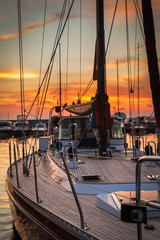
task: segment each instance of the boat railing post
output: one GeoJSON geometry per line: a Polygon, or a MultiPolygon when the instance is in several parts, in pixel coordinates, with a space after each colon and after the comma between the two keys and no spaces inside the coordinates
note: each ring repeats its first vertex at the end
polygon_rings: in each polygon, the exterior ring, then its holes
{"type": "Polygon", "coordinates": [[[49,112],[49,116],[48,125],[48,131],[47,135],[49,136],[51,133],[51,125],[52,113],[55,108],[56,107],[52,107],[49,112]]]}
{"type": "Polygon", "coordinates": [[[155,156],[157,154],[156,147],[156,143],[153,141],[148,141],[149,151],[149,155],[151,155],[151,147],[150,143],[153,143],[155,147],[155,156]]]}
{"type": "Polygon", "coordinates": [[[16,153],[15,142],[14,145],[14,160],[16,171],[17,187],[20,188],[19,181],[18,170],[16,157],[16,153]]]}
{"type": "MultiPolygon", "coordinates": [[[[73,123],[69,125],[69,138],[70,140],[71,129],[72,127],[75,128],[75,151],[76,161],[77,159],[77,145],[78,147],[77,142],[77,123],[73,123]]],[[[73,150],[73,152],[74,152],[74,151],[73,150]]]]}
{"type": "Polygon", "coordinates": [[[73,150],[73,143],[71,142],[66,142],[64,145],[64,153],[65,159],[63,160],[66,160],[67,153],[66,148],[68,144],[69,148],[71,145],[73,150]]]}
{"type": "MultiPolygon", "coordinates": [[[[160,161],[160,157],[156,156],[144,156],[140,158],[139,159],[136,165],[136,203],[139,204],[140,204],[141,198],[141,166],[143,162],[155,162],[160,161]]],[[[142,238],[142,234],[141,223],[137,223],[138,240],[141,240],[142,238]]]]}
{"type": "Polygon", "coordinates": [[[127,147],[126,134],[126,129],[124,124],[124,142],[125,154],[127,157],[127,147]]]}
{"type": "Polygon", "coordinates": [[[36,165],[35,161],[35,157],[34,146],[32,147],[33,151],[32,153],[33,155],[33,160],[34,174],[35,185],[36,199],[37,203],[40,203],[41,202],[38,195],[38,191],[37,178],[36,165]]]}
{"type": "Polygon", "coordinates": [[[145,150],[144,143],[144,137],[142,135],[141,137],[143,141],[143,154],[145,150]]]}
{"type": "Polygon", "coordinates": [[[62,158],[62,162],[63,161],[67,176],[72,190],[77,206],[78,209],[80,214],[81,228],[84,230],[88,229],[87,228],[87,226],[85,222],[84,223],[84,218],[81,206],[77,195],[76,191],[74,187],[74,185],[72,181],[68,167],[65,160],[64,159],[63,153],[61,150],[60,153],[62,158]]]}
{"type": "Polygon", "coordinates": [[[136,152],[134,143],[135,141],[134,132],[135,128],[134,130],[134,124],[132,122],[132,144],[133,154],[133,158],[137,157],[136,156],[136,152]]]}
{"type": "Polygon", "coordinates": [[[150,142],[148,142],[149,155],[153,155],[151,153],[151,149],[150,142]]]}
{"type": "Polygon", "coordinates": [[[20,155],[18,143],[16,138],[16,143],[17,149],[18,159],[20,159],[20,155]]]}
{"type": "Polygon", "coordinates": [[[65,158],[66,160],[66,156],[67,154],[66,149],[67,145],[68,145],[70,149],[71,146],[72,150],[72,157],[69,156],[69,168],[78,168],[78,162],[74,161],[74,146],[73,142],[69,141],[70,142],[66,142],[64,145],[64,152],[65,158]]]}
{"type": "Polygon", "coordinates": [[[24,147],[24,143],[23,141],[22,147],[23,161],[23,174],[25,174],[26,173],[25,168],[25,156],[24,147]]]}
{"type": "Polygon", "coordinates": [[[10,177],[12,178],[13,177],[12,170],[12,163],[11,150],[11,141],[9,141],[9,153],[10,167],[10,177]]]}

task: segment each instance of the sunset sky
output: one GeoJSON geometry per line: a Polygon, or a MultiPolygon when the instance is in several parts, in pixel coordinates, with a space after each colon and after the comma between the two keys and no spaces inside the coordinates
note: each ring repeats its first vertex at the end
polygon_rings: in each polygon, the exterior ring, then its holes
{"type": "MultiPolygon", "coordinates": [[[[83,93],[92,78],[95,49],[96,31],[96,16],[95,9],[97,0],[75,0],[68,24],[65,29],[61,39],[61,58],[62,80],[62,105],[66,102],[70,104],[77,101],[78,93],[83,93]],[[67,68],[67,43],[69,47],[68,54],[68,78],[66,74],[67,68]],[[68,26],[69,28],[69,43],[67,40],[68,26]],[[82,6],[80,22],[80,1],[82,6]],[[68,79],[67,90],[66,94],[66,79],[68,79]],[[81,88],[80,85],[80,75],[81,77],[81,88]]],[[[0,119],[16,119],[17,114],[21,114],[20,101],[19,58],[18,19],[17,0],[0,0],[0,84],[0,119]]],[[[21,5],[23,57],[25,89],[25,101],[26,111],[28,111],[37,93],[40,73],[40,61],[41,57],[42,41],[45,0],[21,0],[21,5]]],[[[128,115],[128,107],[129,103],[128,98],[127,52],[125,14],[125,0],[119,0],[114,24],[109,47],[106,58],[106,81],[112,115],[117,109],[117,68],[116,64],[117,58],[119,63],[119,79],[120,107],[128,115]]],[[[135,62],[135,47],[139,43],[139,51],[140,103],[140,115],[151,115],[153,111],[145,47],[138,21],[136,29],[136,11],[132,0],[128,0],[128,12],[129,34],[130,53],[131,73],[130,80],[134,89],[134,96],[131,94],[131,102],[135,104],[132,107],[132,115],[137,115],[137,99],[138,95],[137,80],[137,50],[135,62]],[[137,38],[135,36],[137,31],[137,38]]],[[[46,19],[43,52],[41,81],[46,70],[50,60],[60,16],[64,0],[47,0],[46,19]]],[[[49,109],[57,104],[58,98],[59,66],[59,49],[57,49],[49,89],[43,114],[43,118],[48,118],[49,109]]],[[[108,38],[116,1],[104,0],[105,30],[105,46],[107,46],[108,38]]],[[[154,14],[154,19],[156,35],[156,41],[158,60],[160,56],[160,0],[151,0],[154,14]]],[[[95,94],[96,90],[96,80],[82,99],[82,102],[90,100],[95,94]]],[[[34,119],[36,107],[31,113],[30,118],[34,119]]],[[[138,0],[139,5],[141,9],[141,1],[138,0]]]]}

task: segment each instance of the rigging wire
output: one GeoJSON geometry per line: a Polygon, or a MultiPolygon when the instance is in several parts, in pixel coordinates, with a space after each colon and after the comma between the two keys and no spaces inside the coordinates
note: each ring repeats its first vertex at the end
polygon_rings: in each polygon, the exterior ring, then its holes
{"type": "Polygon", "coordinates": [[[135,6],[136,12],[138,19],[140,28],[144,42],[145,42],[145,38],[143,29],[142,25],[143,27],[143,20],[142,15],[140,10],[139,5],[137,1],[138,0],[133,0],[135,6]]]}
{"type": "Polygon", "coordinates": [[[58,37],[57,41],[56,41],[54,49],[53,49],[50,61],[44,76],[39,88],[35,98],[33,102],[27,115],[27,117],[28,117],[31,111],[38,96],[40,92],[40,90],[45,80],[47,75],[50,70],[51,68],[52,70],[52,65],[54,60],[56,51],[61,38],[64,31],[64,29],[68,20],[70,13],[74,3],[74,0],[72,0],[72,3],[71,4],[68,12],[64,23],[58,37]]]}
{"type": "MultiPolygon", "coordinates": [[[[136,46],[137,40],[137,15],[136,15],[135,30],[135,49],[134,64],[134,76],[133,89],[135,90],[135,83],[136,69],[136,56],[137,50],[136,52],[137,48],[137,44],[136,46]]],[[[134,100],[135,94],[134,95],[135,92],[134,90],[133,97],[133,104],[134,118],[135,116],[135,101],[134,103],[135,98],[134,100]]]]}
{"type": "MultiPolygon", "coordinates": [[[[42,39],[41,52],[40,67],[39,75],[39,79],[38,90],[40,86],[41,77],[42,69],[42,60],[43,56],[44,42],[44,35],[45,31],[46,17],[47,2],[47,0],[45,0],[45,4],[44,15],[43,26],[42,39]]],[[[38,118],[38,111],[39,113],[38,109],[39,101],[39,96],[38,94],[37,103],[37,120],[38,118]]]]}
{"type": "Polygon", "coordinates": [[[22,33],[21,16],[21,4],[20,0],[17,0],[18,12],[18,24],[19,40],[19,53],[20,69],[20,82],[21,98],[21,110],[22,120],[23,122],[23,118],[25,111],[25,104],[24,87],[24,79],[23,62],[23,54],[22,37],[22,33]]]}
{"type": "MultiPolygon", "coordinates": [[[[49,65],[45,75],[43,79],[43,81],[42,81],[37,94],[36,97],[38,97],[40,93],[40,88],[41,88],[43,83],[44,83],[43,94],[42,92],[41,100],[39,106],[39,108],[37,116],[39,115],[40,109],[42,105],[42,102],[44,102],[44,96],[47,94],[45,94],[47,83],[48,76],[50,75],[49,72],[52,68],[51,66],[52,62],[53,61],[50,61],[50,65],[49,65]]],[[[64,16],[65,8],[65,6],[66,0],[63,5],[62,13],[61,14],[58,28],[56,38],[57,40],[58,35],[60,31],[60,27],[62,23],[61,24],[62,20],[62,16],[64,16]]],[[[31,108],[33,107],[35,100],[32,104],[31,108]]],[[[53,46],[52,54],[53,54],[54,48],[53,46]]],[[[55,40],[54,46],[55,46],[56,40],[55,40]]],[[[28,116],[30,112],[29,112],[27,116],[28,116]]]]}
{"type": "Polygon", "coordinates": [[[133,94],[132,85],[132,80],[130,84],[130,81],[131,72],[130,57],[130,51],[129,36],[128,20],[128,11],[127,0],[125,0],[126,17],[126,33],[127,49],[127,61],[128,77],[128,86],[129,102],[129,115],[131,119],[131,101],[130,96],[132,92],[133,94]]]}
{"type": "Polygon", "coordinates": [[[107,44],[105,52],[105,57],[106,57],[108,50],[111,37],[113,26],[115,18],[117,8],[118,4],[118,0],[117,0],[115,6],[115,8],[112,20],[110,30],[107,44]]]}
{"type": "MultiPolygon", "coordinates": [[[[21,14],[21,1],[19,0],[17,0],[18,16],[18,26],[19,44],[19,53],[20,71],[20,82],[21,100],[21,112],[22,130],[22,153],[23,151],[26,139],[26,132],[24,130],[25,120],[25,102],[24,85],[24,78],[23,61],[23,53],[22,36],[22,31],[21,14]]],[[[23,157],[23,164],[25,164],[24,155],[23,157]]]]}
{"type": "MultiPolygon", "coordinates": [[[[70,23],[69,25],[70,22],[68,17],[67,35],[67,57],[66,72],[66,87],[65,94],[66,92],[65,97],[65,101],[67,104],[67,98],[68,84],[68,75],[69,63],[68,65],[69,60],[68,62],[69,56],[69,29],[70,23]]],[[[68,9],[69,11],[70,1],[70,0],[68,0],[68,9]]]]}
{"type": "MultiPolygon", "coordinates": [[[[41,103],[39,107],[40,116],[39,117],[40,121],[39,119],[40,122],[42,116],[45,102],[48,90],[50,80],[53,67],[54,57],[49,71],[46,77],[46,81],[45,82],[43,91],[41,99],[41,103]]],[[[65,13],[66,6],[67,2],[67,0],[65,0],[64,3],[62,11],[60,18],[58,29],[55,42],[54,45],[55,47],[56,41],[60,33],[64,17],[65,13]]],[[[54,51],[54,46],[53,49],[54,51]]]]}
{"type": "MultiPolygon", "coordinates": [[[[39,107],[39,111],[40,113],[40,109],[41,107],[40,120],[43,112],[43,110],[45,101],[49,85],[51,74],[53,67],[54,57],[50,68],[47,74],[45,83],[41,99],[41,103],[39,107]]],[[[60,33],[62,24],[63,22],[66,6],[67,1],[65,0],[63,6],[59,22],[59,24],[55,40],[52,52],[54,51],[55,45],[58,37],[60,33]]]]}
{"type": "Polygon", "coordinates": [[[80,94],[79,94],[81,97],[81,55],[82,41],[82,4],[81,0],[80,1],[80,94]]]}

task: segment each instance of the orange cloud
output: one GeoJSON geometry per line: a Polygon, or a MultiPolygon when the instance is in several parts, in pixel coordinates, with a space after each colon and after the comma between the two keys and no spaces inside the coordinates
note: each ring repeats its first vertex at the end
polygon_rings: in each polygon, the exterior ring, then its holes
{"type": "MultiPolygon", "coordinates": [[[[6,78],[15,79],[19,79],[20,77],[20,75],[18,71],[13,69],[14,70],[10,70],[7,72],[1,72],[0,70],[0,78],[4,78],[2,79],[6,78]]],[[[24,73],[24,78],[37,78],[38,76],[38,74],[36,73],[24,73]]]]}
{"type": "MultiPolygon", "coordinates": [[[[44,21],[42,21],[39,23],[33,22],[28,24],[22,31],[22,35],[23,35],[29,32],[34,29],[42,27],[44,25],[44,21]]],[[[0,35],[0,40],[5,40],[12,39],[18,37],[18,33],[11,33],[7,34],[4,34],[0,35]]],[[[56,16],[48,18],[47,20],[46,18],[45,24],[50,24],[48,23],[54,22],[59,19],[59,14],[56,14],[56,16]]]]}

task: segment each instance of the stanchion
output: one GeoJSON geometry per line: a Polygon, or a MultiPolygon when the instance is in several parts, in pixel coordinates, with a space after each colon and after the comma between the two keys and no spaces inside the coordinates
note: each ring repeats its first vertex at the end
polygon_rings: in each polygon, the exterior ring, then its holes
{"type": "Polygon", "coordinates": [[[12,178],[13,177],[12,170],[12,164],[11,151],[11,141],[9,141],[9,153],[10,167],[10,177],[12,178]]]}
{"type": "Polygon", "coordinates": [[[41,202],[38,195],[38,190],[37,179],[36,166],[35,162],[35,158],[34,145],[32,148],[33,150],[33,154],[32,152],[33,156],[33,163],[34,171],[35,185],[36,199],[37,203],[40,203],[41,202]]]}
{"type": "Polygon", "coordinates": [[[18,171],[17,162],[16,158],[16,154],[15,143],[14,146],[14,161],[16,169],[16,175],[17,183],[17,187],[20,188],[19,182],[18,171]]]}

